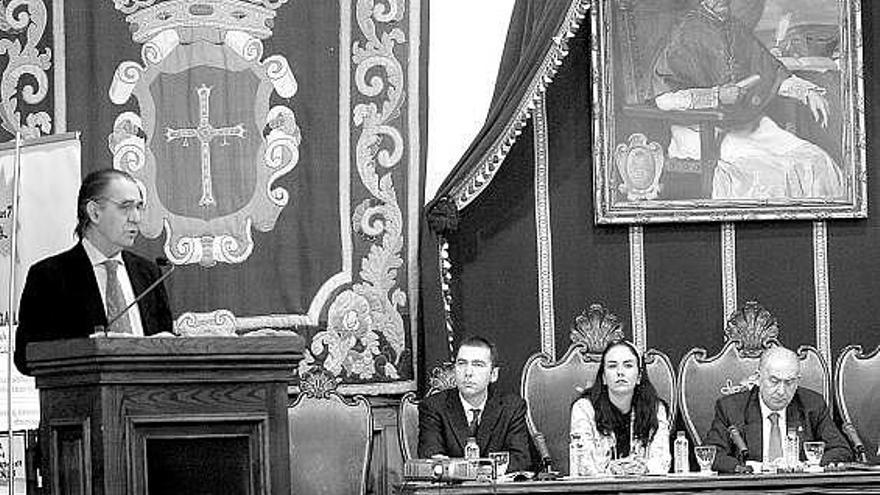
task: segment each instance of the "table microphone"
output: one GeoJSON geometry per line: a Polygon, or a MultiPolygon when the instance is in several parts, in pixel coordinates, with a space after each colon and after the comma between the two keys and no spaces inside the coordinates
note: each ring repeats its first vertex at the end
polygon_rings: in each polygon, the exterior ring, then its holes
{"type": "Polygon", "coordinates": [[[737,448],[738,453],[741,462],[745,462],[746,458],[748,457],[749,451],[748,447],[741,434],[737,426],[732,424],[727,428],[729,436],[731,440],[737,448]]]}
{"type": "Polygon", "coordinates": [[[552,470],[552,457],[547,446],[546,439],[543,433],[537,432],[533,437],[534,442],[540,456],[542,466],[536,476],[536,480],[552,480],[558,478],[558,474],[552,470]]]}
{"type": "Polygon", "coordinates": [[[155,262],[159,267],[170,266],[171,268],[165,272],[136,297],[122,310],[111,318],[103,329],[103,333],[107,336],[107,330],[129,310],[157,287],[173,273],[177,266],[173,264],[165,257],[156,257],[155,262]]]}
{"type": "Polygon", "coordinates": [[[858,461],[864,463],[868,462],[866,451],[866,448],[852,422],[847,422],[842,425],[842,431],[848,438],[853,446],[858,461]]]}

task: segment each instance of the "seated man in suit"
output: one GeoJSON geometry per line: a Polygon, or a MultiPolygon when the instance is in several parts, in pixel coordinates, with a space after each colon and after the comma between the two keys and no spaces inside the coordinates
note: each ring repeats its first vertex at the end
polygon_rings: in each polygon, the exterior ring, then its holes
{"type": "Polygon", "coordinates": [[[847,442],[834,422],[830,411],[821,395],[811,390],[799,387],[800,373],[800,361],[795,352],[781,346],[775,346],[764,351],[759,362],[759,385],[751,389],[720,398],[716,403],[715,416],[706,438],[706,444],[717,446],[714,469],[723,472],[739,472],[744,470],[737,457],[740,450],[731,439],[729,428],[732,424],[740,433],[748,450],[748,461],[761,462],[765,457],[773,462],[784,455],[782,443],[788,429],[801,429],[801,441],[824,441],[826,445],[822,463],[852,461],[852,453],[847,442]]]}
{"type": "Polygon", "coordinates": [[[76,236],[81,240],[73,248],[40,261],[29,269],[20,302],[14,361],[20,372],[27,374],[26,347],[31,342],[87,337],[116,318],[108,331],[142,336],[172,331],[172,319],[165,289],[160,285],[124,313],[121,312],[161,276],[161,271],[154,263],[124,249],[132,246],[139,232],[139,223],[143,215],[144,203],[141,191],[133,177],[121,170],[103,169],[89,174],[84,178],[78,194],[76,236]]]}
{"type": "Polygon", "coordinates": [[[528,470],[532,468],[530,453],[529,435],[525,419],[526,405],[521,397],[509,395],[501,395],[488,387],[498,379],[497,355],[495,345],[482,337],[471,337],[464,340],[458,348],[455,363],[455,375],[457,388],[445,391],[427,398],[419,404],[419,433],[418,454],[420,458],[437,457],[463,457],[468,437],[475,437],[482,457],[486,457],[490,452],[508,451],[510,456],[509,471],[528,470]]]}

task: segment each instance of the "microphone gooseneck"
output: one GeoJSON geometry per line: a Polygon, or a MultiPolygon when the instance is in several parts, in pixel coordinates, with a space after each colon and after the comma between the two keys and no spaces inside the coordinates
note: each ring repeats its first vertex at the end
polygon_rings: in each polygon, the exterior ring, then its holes
{"type": "Polygon", "coordinates": [[[552,480],[558,478],[558,473],[553,472],[552,467],[552,458],[543,433],[537,431],[533,436],[535,447],[541,459],[541,467],[536,476],[536,480],[552,480]]]}
{"type": "Polygon", "coordinates": [[[738,427],[732,424],[728,428],[728,433],[731,440],[734,444],[737,449],[739,460],[742,462],[744,462],[748,456],[749,452],[748,447],[741,434],[738,427]]]}
{"type": "Polygon", "coordinates": [[[852,445],[858,461],[864,463],[868,463],[867,454],[865,446],[852,422],[847,422],[842,425],[842,430],[852,445]]]}
{"type": "Polygon", "coordinates": [[[154,290],[176,270],[176,265],[172,264],[166,257],[159,257],[154,261],[159,267],[170,266],[170,269],[166,271],[143,291],[135,297],[133,301],[126,306],[118,313],[111,318],[109,320],[103,331],[106,337],[109,328],[124,315],[135,305],[139,303],[143,298],[154,290]]]}

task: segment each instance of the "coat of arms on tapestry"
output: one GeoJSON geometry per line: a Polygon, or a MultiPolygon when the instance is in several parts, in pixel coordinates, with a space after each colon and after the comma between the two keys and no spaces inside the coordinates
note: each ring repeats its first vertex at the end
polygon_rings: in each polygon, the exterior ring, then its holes
{"type": "Polygon", "coordinates": [[[142,184],[147,206],[141,226],[143,240],[136,248],[169,258],[179,269],[167,285],[177,318],[176,331],[184,335],[211,334],[240,335],[294,330],[307,338],[307,353],[299,369],[322,368],[342,380],[342,389],[359,392],[405,391],[415,387],[415,345],[419,184],[423,160],[419,141],[424,93],[420,86],[423,0],[103,0],[87,6],[64,4],[65,54],[67,128],[88,128],[83,137],[84,170],[110,165],[128,171],[142,184]]]}

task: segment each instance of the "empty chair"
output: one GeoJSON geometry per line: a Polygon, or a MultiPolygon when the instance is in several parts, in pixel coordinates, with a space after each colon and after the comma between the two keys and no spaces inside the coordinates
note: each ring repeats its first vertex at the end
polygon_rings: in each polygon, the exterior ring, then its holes
{"type": "Polygon", "coordinates": [[[864,355],[860,345],[851,345],[844,349],[838,359],[835,371],[836,401],[843,423],[843,429],[856,451],[857,457],[875,464],[880,462],[880,413],[880,354],[880,345],[870,355],[864,355]]]}
{"type": "Polygon", "coordinates": [[[333,377],[323,373],[304,375],[301,385],[302,392],[288,409],[292,492],[298,495],[365,494],[366,488],[367,472],[372,444],[373,422],[370,405],[364,397],[358,396],[348,399],[343,397],[335,390],[337,383],[333,377]]]}
{"type": "MultiPolygon", "coordinates": [[[[418,407],[419,403],[414,392],[409,392],[402,397],[399,412],[399,439],[404,461],[417,458],[419,421],[418,407]]],[[[445,363],[442,365],[434,368],[429,379],[430,388],[425,396],[430,396],[441,391],[456,387],[453,363],[445,363]]]]}

